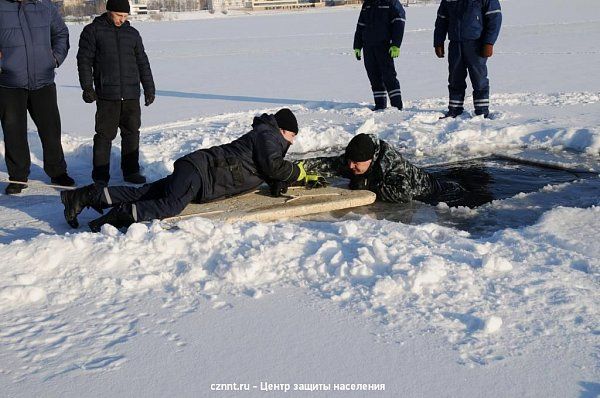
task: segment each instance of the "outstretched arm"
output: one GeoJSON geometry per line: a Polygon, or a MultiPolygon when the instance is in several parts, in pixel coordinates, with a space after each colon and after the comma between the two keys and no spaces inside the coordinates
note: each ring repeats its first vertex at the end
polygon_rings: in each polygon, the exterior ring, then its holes
{"type": "Polygon", "coordinates": [[[258,138],[254,153],[254,161],[261,176],[268,181],[283,181],[291,183],[296,181],[300,174],[300,170],[298,166],[291,162],[284,159],[282,149],[276,141],[269,137],[270,133],[262,133],[258,138]]]}
{"type": "Polygon", "coordinates": [[[349,178],[349,172],[346,167],[344,154],[339,156],[327,157],[318,157],[306,159],[303,160],[304,167],[307,173],[312,174],[318,174],[324,177],[340,177],[349,178]]]}

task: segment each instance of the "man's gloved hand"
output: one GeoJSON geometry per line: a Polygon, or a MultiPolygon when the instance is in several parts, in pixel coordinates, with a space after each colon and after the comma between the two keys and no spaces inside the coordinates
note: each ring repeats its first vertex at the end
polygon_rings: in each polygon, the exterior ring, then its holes
{"type": "Polygon", "coordinates": [[[444,58],[445,52],[443,43],[442,45],[434,47],[436,56],[439,58],[444,58]]]}
{"type": "Polygon", "coordinates": [[[326,179],[318,174],[314,173],[313,174],[309,174],[305,171],[303,162],[299,162],[297,165],[300,170],[300,174],[297,180],[299,184],[304,186],[308,189],[318,188],[327,186],[329,184],[326,179]]]}
{"type": "Polygon", "coordinates": [[[155,98],[155,94],[151,93],[144,93],[145,101],[145,106],[149,106],[150,105],[154,102],[155,98]]]}
{"type": "Polygon", "coordinates": [[[493,45],[491,44],[485,44],[482,46],[481,55],[482,57],[487,58],[491,57],[493,54],[493,45]]]}
{"type": "Polygon", "coordinates": [[[304,184],[307,190],[308,189],[312,189],[326,187],[330,184],[329,183],[324,177],[317,174],[308,174],[306,177],[304,184]]]}
{"type": "Polygon", "coordinates": [[[94,89],[90,87],[91,88],[85,88],[82,94],[82,99],[83,97],[84,102],[89,103],[94,103],[92,102],[96,101],[97,97],[94,89]]]}
{"type": "Polygon", "coordinates": [[[399,56],[400,52],[400,48],[396,46],[391,46],[389,50],[389,53],[392,58],[396,58],[399,56]]]}
{"type": "Polygon", "coordinates": [[[279,197],[287,193],[289,183],[288,183],[284,181],[274,181],[269,184],[271,196],[275,197],[279,197]]]}
{"type": "Polygon", "coordinates": [[[355,57],[358,61],[360,61],[362,57],[361,56],[361,49],[354,49],[354,53],[355,57]]]}

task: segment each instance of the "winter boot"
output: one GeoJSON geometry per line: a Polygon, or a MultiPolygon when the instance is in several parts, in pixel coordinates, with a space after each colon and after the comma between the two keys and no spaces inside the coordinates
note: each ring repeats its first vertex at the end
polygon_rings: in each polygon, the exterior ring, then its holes
{"type": "Polygon", "coordinates": [[[387,105],[387,99],[384,93],[384,96],[381,96],[375,97],[375,107],[371,109],[374,111],[377,111],[386,109],[387,105]]]}
{"type": "Polygon", "coordinates": [[[141,174],[138,172],[130,174],[124,176],[124,181],[135,184],[145,184],[146,182],[146,177],[141,174]]]}
{"type": "Polygon", "coordinates": [[[487,119],[490,117],[489,110],[488,108],[477,108],[479,109],[475,109],[475,115],[483,115],[483,117],[487,119]]]}
{"type": "Polygon", "coordinates": [[[19,194],[23,189],[27,188],[27,184],[13,183],[9,183],[5,189],[5,193],[8,195],[19,194]]]}
{"type": "Polygon", "coordinates": [[[401,95],[395,95],[392,97],[390,97],[390,102],[391,106],[395,107],[399,110],[402,110],[403,108],[403,104],[401,95]]]}
{"type": "Polygon", "coordinates": [[[70,177],[67,173],[64,173],[56,177],[52,177],[51,180],[52,183],[57,185],[66,186],[72,186],[76,185],[74,179],[70,177]]]}
{"type": "Polygon", "coordinates": [[[444,115],[438,119],[455,118],[463,113],[463,110],[453,109],[455,108],[450,108],[444,115]]]}
{"type": "Polygon", "coordinates": [[[87,186],[73,190],[61,191],[61,201],[64,206],[64,215],[67,222],[72,228],[78,228],[79,225],[77,217],[86,207],[91,207],[102,215],[101,191],[97,188],[95,184],[92,184],[87,186]]]}
{"type": "Polygon", "coordinates": [[[123,204],[116,207],[113,207],[107,214],[89,222],[88,224],[91,231],[94,232],[100,232],[102,225],[109,224],[117,228],[127,228],[135,222],[132,212],[131,205],[127,204],[123,204]]]}

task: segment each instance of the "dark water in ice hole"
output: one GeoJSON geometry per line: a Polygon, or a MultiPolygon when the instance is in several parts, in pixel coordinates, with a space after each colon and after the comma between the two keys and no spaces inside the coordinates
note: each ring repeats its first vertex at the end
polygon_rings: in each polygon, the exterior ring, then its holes
{"type": "Polygon", "coordinates": [[[303,217],[304,220],[323,221],[334,221],[359,218],[365,215],[375,218],[410,224],[434,223],[466,231],[476,238],[488,236],[499,230],[527,226],[535,223],[543,213],[557,206],[586,207],[598,204],[600,199],[600,180],[597,173],[582,173],[522,163],[504,159],[491,157],[453,163],[449,165],[427,167],[426,170],[442,178],[446,178],[460,182],[469,192],[458,197],[452,196],[443,199],[451,208],[447,208],[415,201],[403,204],[394,204],[377,202],[372,205],[303,217]],[[564,183],[587,179],[587,184],[572,184],[549,191],[540,191],[544,186],[564,183]],[[511,198],[510,203],[498,204],[490,201],[511,198]],[[524,196],[519,193],[536,193],[524,196]],[[456,206],[466,206],[457,209],[456,206]]]}

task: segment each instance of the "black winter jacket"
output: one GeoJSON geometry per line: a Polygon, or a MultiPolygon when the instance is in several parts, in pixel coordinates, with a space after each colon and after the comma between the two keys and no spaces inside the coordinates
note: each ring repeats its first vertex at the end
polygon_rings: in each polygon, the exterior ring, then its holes
{"type": "Polygon", "coordinates": [[[321,157],[303,160],[307,173],[315,172],[327,177],[332,177],[336,176],[350,179],[350,189],[365,189],[376,193],[378,200],[386,202],[407,202],[413,199],[427,201],[433,197],[441,191],[441,185],[434,176],[411,164],[402,157],[400,153],[384,141],[371,134],[370,137],[374,142],[376,149],[372,163],[366,174],[355,176],[350,170],[344,154],[334,157],[321,157]]]}
{"type": "Polygon", "coordinates": [[[204,202],[245,192],[254,189],[264,182],[279,181],[294,182],[298,179],[300,172],[298,166],[284,159],[290,144],[283,137],[273,115],[264,114],[259,117],[255,117],[252,125],[253,129],[239,138],[230,143],[193,152],[177,160],[191,162],[202,177],[203,184],[195,201],[204,202]]]}
{"type": "Polygon", "coordinates": [[[104,13],[83,29],[80,37],[77,61],[80,84],[83,89],[95,87],[98,98],[106,100],[137,99],[141,96],[140,83],[142,83],[145,92],[154,95],[155,88],[148,58],[145,52],[141,37],[138,31],[127,22],[117,28],[109,18],[107,13],[104,13]]]}

